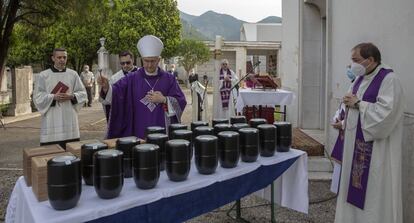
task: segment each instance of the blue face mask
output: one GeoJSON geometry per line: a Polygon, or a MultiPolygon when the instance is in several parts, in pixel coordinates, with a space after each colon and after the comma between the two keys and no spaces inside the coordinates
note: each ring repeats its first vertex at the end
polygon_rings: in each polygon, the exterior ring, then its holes
{"type": "Polygon", "coordinates": [[[352,81],[357,77],[355,75],[350,68],[347,68],[347,72],[346,73],[348,78],[352,81]]]}

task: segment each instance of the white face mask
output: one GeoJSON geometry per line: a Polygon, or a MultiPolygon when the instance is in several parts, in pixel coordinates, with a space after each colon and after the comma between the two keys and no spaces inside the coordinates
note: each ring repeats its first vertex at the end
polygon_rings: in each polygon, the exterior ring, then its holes
{"type": "Polygon", "coordinates": [[[354,75],[359,76],[363,76],[365,74],[366,70],[366,68],[362,65],[358,63],[352,62],[350,68],[350,69],[354,75]]]}

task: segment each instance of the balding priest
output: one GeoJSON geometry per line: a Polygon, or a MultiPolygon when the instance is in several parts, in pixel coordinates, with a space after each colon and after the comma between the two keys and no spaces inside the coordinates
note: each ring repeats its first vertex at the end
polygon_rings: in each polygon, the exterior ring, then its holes
{"type": "Polygon", "coordinates": [[[112,108],[108,125],[108,131],[107,138],[113,138],[129,136],[136,136],[140,138],[144,138],[145,130],[148,126],[158,126],[167,127],[171,123],[181,122],[181,116],[186,104],[185,96],[176,81],[175,77],[163,70],[158,66],[161,53],[164,47],[163,43],[158,37],[151,35],[146,35],[139,40],[137,46],[143,62],[143,67],[136,71],[128,74],[123,78],[111,86],[106,78],[102,77],[98,82],[102,87],[102,90],[107,94],[106,98],[112,97],[111,103],[112,108]]]}

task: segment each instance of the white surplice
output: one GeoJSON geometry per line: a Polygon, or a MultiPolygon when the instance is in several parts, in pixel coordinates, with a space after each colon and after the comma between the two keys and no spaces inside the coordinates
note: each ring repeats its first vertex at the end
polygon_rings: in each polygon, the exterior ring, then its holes
{"type": "MultiPolygon", "coordinates": [[[[215,109],[213,112],[213,117],[214,119],[218,119],[222,118],[224,119],[228,119],[232,116],[235,116],[235,101],[237,98],[237,91],[235,87],[230,93],[228,107],[223,109],[222,105],[222,101],[221,97],[220,90],[223,86],[224,80],[218,80],[218,84],[214,87],[214,91],[216,91],[215,95],[214,93],[213,103],[216,104],[215,109]],[[218,88],[215,87],[217,86],[218,88]]],[[[228,69],[229,72],[230,70],[231,76],[231,85],[232,87],[236,85],[237,84],[239,80],[237,76],[232,70],[228,69]]]]}
{"type": "Polygon", "coordinates": [[[50,68],[38,74],[35,78],[35,82],[33,96],[33,101],[36,107],[42,115],[40,143],[42,143],[66,140],[80,138],[78,119],[77,111],[83,106],[87,99],[87,93],[76,71],[67,68],[65,72],[53,72],[50,68]],[[56,102],[55,106],[51,106],[54,100],[53,99],[54,95],[51,92],[59,81],[60,81],[69,87],[67,93],[73,93],[77,100],[77,104],[72,104],[71,100],[63,102],[56,102]]]}
{"type": "MultiPolygon", "coordinates": [[[[403,121],[404,99],[401,83],[395,73],[390,72],[384,79],[380,87],[376,103],[372,103],[361,101],[359,105],[359,109],[349,109],[345,130],[345,138],[340,188],[338,195],[335,222],[338,223],[402,223],[401,160],[403,128],[403,121]],[[372,154],[365,201],[365,205],[363,210],[347,202],[348,187],[350,178],[357,124],[359,114],[361,118],[361,123],[364,139],[367,141],[373,141],[372,154]]],[[[361,99],[368,86],[381,68],[388,68],[380,64],[371,74],[365,76],[356,95],[361,99]]]]}

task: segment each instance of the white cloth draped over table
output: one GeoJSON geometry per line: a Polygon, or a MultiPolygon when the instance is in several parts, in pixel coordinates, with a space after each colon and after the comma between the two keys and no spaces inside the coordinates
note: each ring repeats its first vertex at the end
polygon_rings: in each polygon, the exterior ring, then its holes
{"type": "Polygon", "coordinates": [[[236,109],[238,113],[242,113],[244,106],[251,106],[255,105],[256,106],[260,105],[265,106],[271,106],[273,107],[277,105],[290,105],[295,97],[293,92],[285,90],[280,89],[274,90],[260,90],[244,89],[240,89],[238,99],[237,97],[236,109]]]}
{"type": "Polygon", "coordinates": [[[306,213],[308,212],[307,161],[307,156],[305,152],[298,150],[292,149],[288,152],[282,153],[277,153],[272,157],[260,157],[257,161],[252,163],[240,162],[236,168],[231,169],[218,167],[215,173],[211,175],[203,175],[198,173],[193,160],[189,175],[187,180],[182,182],[173,182],[168,179],[165,171],[161,172],[159,181],[155,188],[148,190],[141,190],[136,187],[132,178],[125,179],[123,188],[119,197],[107,200],[101,199],[97,196],[93,186],[82,185],[82,194],[77,206],[69,210],[59,211],[54,210],[50,205],[49,201],[38,202],[33,193],[30,187],[26,187],[23,176],[19,178],[14,188],[8,203],[6,215],[6,223],[57,222],[83,222],[115,214],[129,209],[135,207],[147,204],[166,198],[206,187],[216,183],[228,180],[256,170],[261,166],[267,166],[283,162],[293,158],[298,158],[276,181],[276,185],[275,190],[276,198],[275,202],[282,206],[306,213]]]}
{"type": "Polygon", "coordinates": [[[50,69],[43,71],[36,76],[33,95],[33,101],[42,116],[40,143],[59,141],[71,139],[75,139],[80,137],[77,112],[83,105],[87,99],[86,91],[76,71],[67,68],[65,72],[54,72],[50,69]],[[60,102],[56,102],[55,106],[51,106],[54,100],[54,94],[50,94],[59,81],[63,83],[69,87],[67,93],[73,93],[78,103],[74,105],[71,101],[60,102]]]}
{"type": "MultiPolygon", "coordinates": [[[[335,222],[340,223],[360,222],[367,223],[398,223],[402,222],[402,211],[401,174],[403,122],[404,101],[401,83],[394,73],[389,73],[382,82],[378,95],[376,103],[372,103],[361,101],[359,105],[359,110],[355,109],[349,109],[346,122],[345,135],[345,139],[340,186],[338,195],[335,222]],[[359,114],[361,118],[361,125],[365,141],[373,141],[372,154],[368,180],[364,211],[347,202],[348,189],[351,173],[351,169],[353,157],[356,132],[359,114]]],[[[388,68],[380,64],[370,75],[364,77],[356,96],[361,99],[374,77],[378,73],[381,68],[388,68]]]]}

